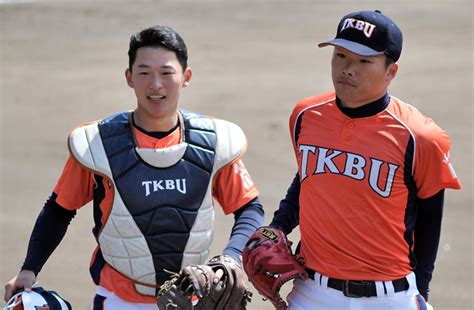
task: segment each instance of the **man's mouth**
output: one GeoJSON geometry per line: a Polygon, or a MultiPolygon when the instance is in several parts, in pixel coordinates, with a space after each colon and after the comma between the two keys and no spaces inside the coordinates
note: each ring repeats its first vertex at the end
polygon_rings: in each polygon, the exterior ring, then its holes
{"type": "Polygon", "coordinates": [[[148,99],[154,101],[162,100],[166,98],[166,96],[162,95],[151,95],[147,96],[148,99]]]}
{"type": "Polygon", "coordinates": [[[356,83],[355,83],[350,80],[343,78],[341,78],[337,80],[338,83],[354,87],[356,87],[356,83]]]}

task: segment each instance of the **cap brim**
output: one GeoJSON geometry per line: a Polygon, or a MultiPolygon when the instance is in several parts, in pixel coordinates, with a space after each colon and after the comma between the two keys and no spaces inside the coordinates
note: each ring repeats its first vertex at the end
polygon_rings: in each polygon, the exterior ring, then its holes
{"type": "Polygon", "coordinates": [[[381,52],[377,51],[366,46],[355,42],[343,39],[335,39],[333,40],[317,44],[319,48],[324,47],[329,45],[341,47],[361,56],[376,56],[384,53],[383,51],[381,52]]]}

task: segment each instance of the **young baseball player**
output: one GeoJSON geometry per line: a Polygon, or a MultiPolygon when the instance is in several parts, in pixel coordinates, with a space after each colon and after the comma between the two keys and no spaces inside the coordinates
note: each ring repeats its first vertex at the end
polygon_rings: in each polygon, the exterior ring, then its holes
{"type": "MultiPolygon", "coordinates": [[[[263,210],[258,198],[258,193],[241,159],[246,149],[246,138],[241,129],[233,123],[212,118],[178,108],[179,98],[182,88],[188,87],[193,73],[187,62],[187,49],[181,36],[169,27],[155,26],[143,30],[131,36],[129,48],[129,65],[125,72],[126,81],[136,94],[137,104],[133,111],[121,112],[76,128],[69,136],[68,144],[70,156],[52,193],[38,217],[32,233],[25,261],[18,275],[5,285],[5,301],[18,289],[30,289],[42,267],[63,237],[70,222],[79,209],[93,200],[95,226],[93,232],[98,244],[90,261],[90,274],[97,287],[92,309],[157,309],[156,300],[157,289],[170,277],[170,272],[177,272],[189,265],[205,264],[209,254],[213,235],[213,197],[221,205],[225,214],[234,214],[235,221],[228,244],[222,253],[230,260],[239,262],[242,249],[249,236],[263,223],[263,210]]],[[[216,272],[216,282],[224,272],[216,272]]]]}
{"type": "MultiPolygon", "coordinates": [[[[331,62],[334,91],[299,101],[290,118],[290,130],[295,154],[299,170],[273,218],[270,227],[258,230],[249,243],[250,256],[244,251],[245,270],[254,270],[255,252],[259,251],[255,244],[264,237],[278,238],[278,229],[288,235],[299,223],[301,235],[299,253],[304,259],[308,279],[302,276],[295,280],[293,289],[288,297],[289,309],[426,309],[429,290],[439,241],[445,188],[459,189],[461,185],[450,162],[450,140],[447,134],[430,119],[422,114],[414,107],[387,93],[388,86],[395,77],[399,67],[397,63],[402,51],[402,33],[394,22],[379,11],[363,11],[347,14],[339,23],[335,39],[318,45],[319,47],[330,46],[334,48],[331,62]]],[[[266,270],[272,274],[272,268],[266,265],[266,270]]]]}

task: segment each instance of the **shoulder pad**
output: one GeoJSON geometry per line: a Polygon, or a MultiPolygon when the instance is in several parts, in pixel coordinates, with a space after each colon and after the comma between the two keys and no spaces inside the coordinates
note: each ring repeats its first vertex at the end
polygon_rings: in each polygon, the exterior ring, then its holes
{"type": "Polygon", "coordinates": [[[246,137],[242,129],[237,125],[233,123],[223,120],[217,119],[213,119],[216,127],[217,140],[216,151],[216,156],[214,166],[214,171],[218,170],[229,163],[233,162],[237,160],[245,153],[247,146],[247,142],[246,137]]]}

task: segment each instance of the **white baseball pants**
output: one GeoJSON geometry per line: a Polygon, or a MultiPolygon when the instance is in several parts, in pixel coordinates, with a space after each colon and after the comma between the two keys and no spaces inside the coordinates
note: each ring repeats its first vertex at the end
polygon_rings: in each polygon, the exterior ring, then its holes
{"type": "MultiPolygon", "coordinates": [[[[401,310],[433,310],[432,306],[425,302],[417,290],[415,275],[412,273],[406,277],[409,283],[409,290],[395,293],[391,281],[385,281],[387,292],[385,295],[382,281],[376,281],[377,297],[364,297],[358,298],[346,297],[341,291],[327,287],[328,276],[321,276],[321,282],[310,279],[305,281],[298,279],[294,281],[294,286],[288,297],[289,310],[307,310],[311,309],[324,310],[401,310]]],[[[315,279],[319,279],[321,275],[316,272],[315,279]]]]}

